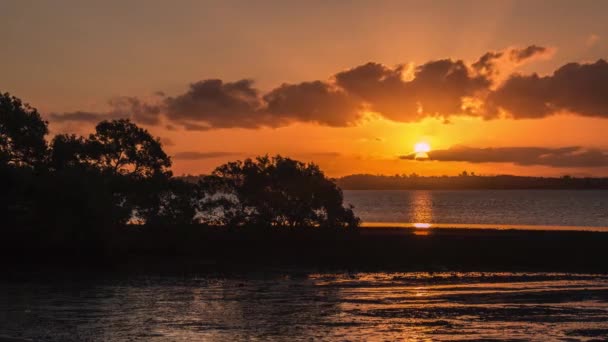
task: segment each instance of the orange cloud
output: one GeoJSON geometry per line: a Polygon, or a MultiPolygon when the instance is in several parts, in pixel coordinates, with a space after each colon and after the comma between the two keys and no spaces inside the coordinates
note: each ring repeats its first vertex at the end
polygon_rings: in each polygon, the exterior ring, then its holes
{"type": "Polygon", "coordinates": [[[210,79],[192,83],[187,91],[175,96],[157,95],[154,103],[149,103],[134,97],[119,97],[110,102],[111,110],[105,113],[77,112],[49,115],[52,122],[87,122],[128,117],[139,123],[191,130],[206,130],[226,128],[246,128],[281,127],[297,123],[310,123],[333,127],[346,127],[356,125],[369,113],[397,122],[416,122],[433,116],[449,123],[450,117],[463,115],[494,119],[506,112],[513,118],[540,118],[563,112],[603,118],[608,116],[608,98],[604,95],[608,85],[608,63],[602,59],[592,63],[568,63],[546,77],[535,74],[509,74],[503,82],[497,82],[508,68],[539,58],[545,58],[553,53],[554,49],[533,45],[523,48],[511,48],[501,51],[489,52],[470,65],[461,60],[445,59],[430,61],[414,68],[409,78],[404,78],[405,68],[402,64],[392,68],[378,63],[369,63],[336,73],[326,81],[321,80],[282,85],[266,93],[259,91],[252,80],[245,79],[234,82],[210,79]]]}

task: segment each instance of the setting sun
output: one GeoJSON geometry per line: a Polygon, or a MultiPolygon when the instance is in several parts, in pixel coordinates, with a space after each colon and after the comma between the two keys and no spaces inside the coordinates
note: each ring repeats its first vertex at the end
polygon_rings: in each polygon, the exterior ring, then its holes
{"type": "Polygon", "coordinates": [[[428,154],[427,153],[431,151],[430,145],[426,142],[419,142],[415,144],[414,149],[415,155],[415,159],[424,159],[428,158],[428,154]]]}
{"type": "Polygon", "coordinates": [[[430,151],[431,150],[430,145],[426,142],[420,142],[416,143],[414,148],[414,152],[419,153],[426,153],[430,151]]]}

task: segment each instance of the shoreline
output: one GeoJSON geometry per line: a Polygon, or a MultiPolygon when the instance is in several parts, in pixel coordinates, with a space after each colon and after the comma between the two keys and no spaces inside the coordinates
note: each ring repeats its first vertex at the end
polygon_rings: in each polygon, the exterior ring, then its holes
{"type": "Polygon", "coordinates": [[[401,229],[405,228],[416,229],[454,229],[473,230],[477,229],[500,230],[519,230],[526,231],[530,230],[539,231],[583,231],[608,233],[608,227],[604,226],[569,226],[547,225],[504,224],[488,224],[484,223],[480,224],[462,223],[430,223],[414,222],[410,223],[394,222],[370,222],[361,222],[361,228],[366,229],[401,229]]]}
{"type": "Polygon", "coordinates": [[[59,246],[45,245],[43,240],[28,246],[24,239],[3,240],[0,265],[3,270],[62,268],[78,270],[101,269],[131,273],[185,273],[262,271],[271,269],[298,270],[395,271],[497,271],[601,273],[608,273],[608,234],[600,232],[491,229],[433,228],[424,229],[389,227],[362,228],[352,231],[292,230],[274,231],[250,229],[233,230],[189,226],[185,227],[160,227],[145,229],[116,229],[109,240],[89,240],[76,244],[59,246]]]}

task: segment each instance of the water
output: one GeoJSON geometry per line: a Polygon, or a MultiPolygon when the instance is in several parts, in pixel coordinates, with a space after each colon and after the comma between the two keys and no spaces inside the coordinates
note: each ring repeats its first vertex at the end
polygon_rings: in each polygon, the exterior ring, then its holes
{"type": "Polygon", "coordinates": [[[411,340],[498,339],[553,340],[564,339],[589,340],[608,337],[608,275],[479,273],[369,273],[344,274],[275,273],[239,276],[171,277],[143,277],[113,278],[99,275],[97,279],[87,279],[57,275],[26,281],[0,281],[0,335],[24,338],[39,341],[119,341],[136,340],[159,341],[199,340],[214,341],[263,340],[411,340]]]}
{"type": "Polygon", "coordinates": [[[430,223],[435,226],[478,227],[512,227],[516,228],[529,227],[569,227],[577,229],[587,229],[584,227],[608,227],[608,191],[604,190],[591,191],[563,190],[477,190],[461,191],[410,190],[385,191],[363,190],[344,190],[345,202],[355,205],[355,212],[367,224],[380,223],[430,223]]]}
{"type": "MultiPolygon", "coordinates": [[[[271,340],[286,341],[309,340],[538,340],[608,340],[608,275],[528,273],[312,273],[291,271],[283,272],[193,276],[181,277],[56,274],[36,274],[0,279],[0,335],[39,341],[208,341],[271,340]]],[[[422,223],[434,225],[491,226],[576,227],[608,227],[608,191],[345,191],[346,201],[355,204],[356,212],[365,222],[422,223]]]]}

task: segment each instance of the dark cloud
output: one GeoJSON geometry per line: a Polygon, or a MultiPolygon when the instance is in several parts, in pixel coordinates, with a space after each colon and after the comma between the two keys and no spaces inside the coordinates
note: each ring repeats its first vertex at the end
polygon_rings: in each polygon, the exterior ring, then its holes
{"type": "Polygon", "coordinates": [[[480,57],[479,60],[471,65],[472,69],[476,71],[479,75],[483,75],[491,79],[495,79],[507,65],[518,65],[541,56],[545,56],[551,53],[552,49],[536,45],[531,45],[525,48],[512,48],[501,51],[494,51],[488,52],[480,57]]]}
{"type": "Polygon", "coordinates": [[[500,117],[504,111],[514,118],[540,118],[562,112],[568,112],[585,116],[608,117],[608,63],[603,60],[592,63],[567,63],[549,76],[514,74],[503,78],[498,75],[526,61],[549,54],[552,49],[536,45],[523,48],[514,48],[486,53],[470,66],[460,60],[444,59],[432,61],[418,66],[409,73],[403,65],[391,67],[376,63],[368,63],[337,73],[327,81],[320,80],[282,85],[264,93],[257,89],[252,80],[247,79],[231,82],[215,79],[202,80],[191,84],[185,92],[174,96],[156,93],[152,100],[158,102],[153,104],[135,97],[119,97],[110,101],[110,110],[104,113],[78,112],[49,115],[53,122],[95,122],[105,119],[130,118],[138,123],[199,131],[224,128],[242,128],[281,127],[297,122],[312,123],[335,127],[343,127],[356,124],[364,112],[371,111],[387,119],[400,122],[414,122],[430,117],[438,118],[448,124],[452,116],[467,115],[492,119],[500,117]]]}
{"type": "Polygon", "coordinates": [[[159,123],[159,118],[161,111],[161,107],[143,102],[139,98],[123,96],[111,99],[108,103],[111,108],[108,112],[91,112],[81,111],[62,113],[50,113],[49,118],[55,122],[78,122],[97,123],[104,120],[108,120],[128,118],[140,123],[150,125],[155,125],[159,123]]]}
{"type": "Polygon", "coordinates": [[[233,156],[238,155],[241,153],[233,152],[223,152],[219,151],[207,152],[183,151],[185,152],[178,152],[174,154],[172,158],[178,160],[197,160],[208,159],[233,156]]]}
{"type": "Polygon", "coordinates": [[[267,105],[266,112],[270,115],[270,119],[277,125],[282,125],[292,122],[313,122],[329,126],[346,126],[356,122],[359,118],[360,104],[348,94],[340,89],[336,89],[327,83],[318,81],[312,82],[305,82],[298,84],[285,84],[273,90],[263,97],[267,105]]]}
{"type": "Polygon", "coordinates": [[[263,125],[264,119],[264,114],[259,111],[261,104],[257,89],[253,88],[253,81],[245,79],[235,82],[224,82],[218,79],[210,79],[191,84],[189,90],[184,94],[174,97],[168,97],[164,100],[166,107],[166,116],[171,122],[181,125],[190,130],[202,130],[212,128],[221,128],[236,127],[257,128],[263,125]]]}
{"type": "Polygon", "coordinates": [[[463,97],[473,97],[481,91],[486,90],[490,83],[487,78],[479,76],[474,76],[462,61],[441,60],[428,63],[418,68],[415,74],[415,78],[409,83],[411,90],[415,95],[415,100],[421,103],[423,110],[422,112],[427,115],[442,116],[456,115],[462,113],[463,97]]]}
{"type": "MultiPolygon", "coordinates": [[[[576,146],[557,148],[529,147],[510,147],[488,148],[476,148],[459,146],[443,150],[435,150],[428,153],[428,158],[416,160],[428,160],[462,162],[479,163],[511,163],[524,166],[539,165],[554,167],[608,167],[608,152],[597,149],[586,149],[576,146]]],[[[412,154],[399,157],[402,159],[416,159],[416,154],[412,154]]]]}
{"type": "Polygon", "coordinates": [[[550,50],[545,47],[535,45],[531,45],[522,49],[514,49],[510,50],[510,58],[515,62],[519,63],[527,59],[533,58],[533,57],[545,54],[550,50]]]}
{"type": "Polygon", "coordinates": [[[391,118],[417,117],[417,108],[416,103],[412,103],[406,96],[407,95],[405,83],[402,79],[403,66],[398,66],[394,68],[390,68],[378,63],[368,63],[339,73],[334,76],[336,84],[347,92],[361,99],[369,105],[370,109],[391,118]]]}
{"type": "Polygon", "coordinates": [[[501,59],[504,55],[504,52],[488,52],[481,56],[478,61],[472,64],[472,68],[482,75],[490,76],[494,76],[498,74],[497,65],[497,61],[501,59]]]}
{"type": "Polygon", "coordinates": [[[491,117],[498,115],[498,109],[502,108],[508,112],[515,118],[539,118],[562,112],[570,112],[578,115],[596,117],[608,117],[608,63],[601,59],[596,62],[587,64],[571,63],[564,65],[549,76],[541,76],[537,74],[525,75],[513,75],[487,97],[488,113],[491,117]]]}
{"type": "Polygon", "coordinates": [[[137,122],[148,125],[154,125],[159,123],[159,117],[161,110],[160,105],[153,105],[146,103],[135,97],[130,97],[124,96],[112,99],[109,103],[112,106],[114,115],[121,115],[128,117],[137,122]]]}
{"type": "Polygon", "coordinates": [[[350,93],[359,97],[369,105],[370,109],[392,120],[406,122],[416,121],[428,116],[448,116],[463,113],[463,97],[473,96],[479,91],[485,89],[489,86],[489,82],[484,76],[475,76],[463,62],[446,59],[429,62],[416,68],[413,79],[408,81],[403,79],[403,66],[391,68],[375,63],[370,63],[339,73],[335,75],[336,84],[350,93]]]}

